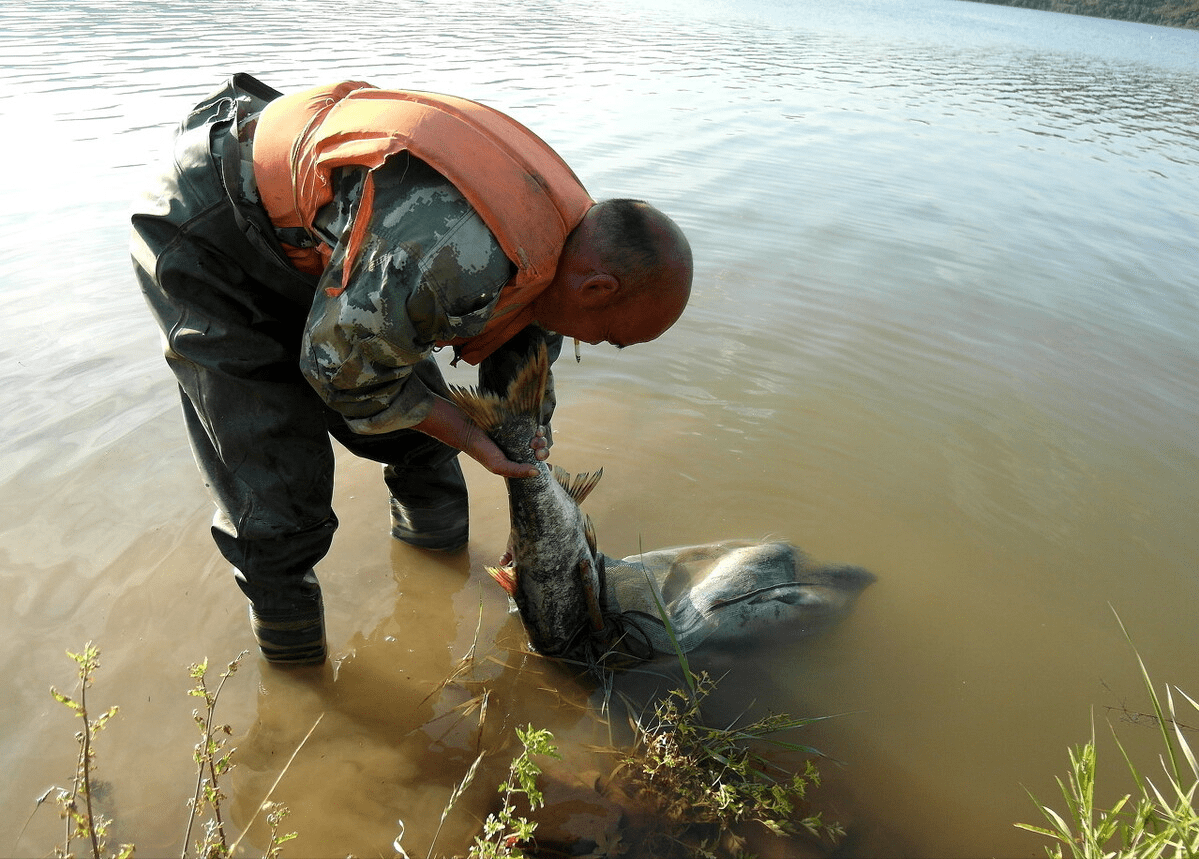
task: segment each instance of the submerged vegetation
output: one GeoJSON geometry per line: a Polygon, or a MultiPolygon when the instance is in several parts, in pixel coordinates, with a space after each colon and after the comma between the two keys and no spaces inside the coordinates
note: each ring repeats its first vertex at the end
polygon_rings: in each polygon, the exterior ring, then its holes
{"type": "MultiPolygon", "coordinates": [[[[821,783],[813,759],[821,756],[817,749],[777,739],[779,735],[819,721],[772,714],[746,724],[709,727],[702,706],[718,685],[704,672],[694,673],[680,652],[683,683],[646,709],[617,694],[628,708],[632,740],[628,748],[602,748],[615,762],[599,791],[622,800],[621,831],[587,855],[594,857],[653,856],[657,859],[745,857],[749,832],[781,838],[802,837],[815,849],[836,845],[846,832],[811,808],[807,792],[821,783]],[[776,753],[801,757],[798,773],[779,763],[776,753]]],[[[1093,720],[1090,741],[1069,750],[1069,774],[1057,780],[1066,808],[1062,813],[1032,797],[1047,825],[1015,825],[1050,841],[1044,852],[1054,859],[1153,859],[1160,857],[1199,857],[1199,814],[1194,803],[1199,786],[1199,763],[1187,735],[1199,731],[1199,702],[1178,687],[1167,685],[1160,694],[1133,647],[1152,712],[1137,715],[1154,723],[1160,738],[1161,776],[1145,775],[1112,730],[1116,748],[1125,761],[1132,788],[1109,806],[1097,801],[1097,746],[1093,720]]],[[[259,814],[264,814],[270,836],[258,855],[275,858],[296,834],[281,831],[288,807],[271,799],[275,788],[320,721],[307,731],[239,836],[231,841],[221,785],[236,764],[224,741],[233,731],[214,717],[225,682],[238,670],[244,651],[220,675],[215,688],[209,689],[207,661],[190,667],[190,694],[205,703],[192,714],[201,736],[193,754],[197,777],[189,800],[182,858],[224,859],[233,856],[259,814]]],[[[53,794],[66,828],[54,857],[88,856],[92,859],[129,859],[135,852],[131,843],[110,850],[107,840],[113,822],[98,810],[96,738],[119,710],[114,705],[96,716],[89,712],[87,694],[99,665],[99,649],[89,642],[80,653],[67,653],[77,666],[78,691],[72,696],[51,688],[52,696],[82,720],[76,768],[69,787],[52,788],[38,800],[38,808],[53,794]]],[[[538,781],[543,772],[536,759],[562,759],[550,732],[530,725],[514,729],[522,749],[512,759],[499,789],[499,806],[480,823],[467,859],[508,859],[563,854],[538,846],[536,815],[548,805],[538,781]]],[[[440,828],[474,780],[488,751],[483,750],[451,792],[425,859],[433,857],[440,828]]],[[[476,663],[473,646],[441,688],[457,682],[476,663]]],[[[402,845],[402,829],[393,846],[397,859],[411,859],[402,845]]],[[[480,730],[487,712],[485,691],[478,709],[480,730]]],[[[608,713],[612,689],[606,688],[602,715],[608,713]]]]}
{"type": "Polygon", "coordinates": [[[692,676],[687,690],[676,689],[654,707],[653,718],[636,720],[636,743],[632,751],[622,756],[618,771],[623,767],[638,794],[663,821],[656,833],[641,845],[646,855],[657,857],[714,855],[719,846],[732,855],[740,855],[741,839],[734,830],[735,824],[757,822],[779,837],[797,836],[802,831],[834,843],[845,834],[840,824],[823,821],[820,813],[804,810],[808,786],[819,786],[819,771],[809,757],[802,773],[790,773],[753,748],[759,742],[790,751],[819,756],[818,750],[773,739],[774,735],[810,724],[815,719],[798,719],[785,715],[770,715],[747,725],[716,728],[705,725],[700,706],[716,685],[706,673],[692,676]]]}

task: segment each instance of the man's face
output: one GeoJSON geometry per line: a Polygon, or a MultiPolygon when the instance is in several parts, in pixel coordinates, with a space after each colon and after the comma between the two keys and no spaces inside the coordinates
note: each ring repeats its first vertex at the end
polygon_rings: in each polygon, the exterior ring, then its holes
{"type": "Polygon", "coordinates": [[[598,302],[595,295],[588,295],[586,286],[579,289],[566,291],[556,296],[557,300],[546,305],[545,312],[538,315],[538,321],[542,326],[558,333],[590,344],[609,343],[620,348],[653,340],[660,336],[673,322],[677,315],[673,308],[663,308],[660,302],[652,301],[646,296],[621,300],[615,293],[607,304],[598,302]]]}

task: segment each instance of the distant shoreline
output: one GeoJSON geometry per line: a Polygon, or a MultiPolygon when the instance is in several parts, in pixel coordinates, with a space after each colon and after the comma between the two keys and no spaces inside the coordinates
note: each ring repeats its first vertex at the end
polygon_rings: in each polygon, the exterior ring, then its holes
{"type": "Polygon", "coordinates": [[[971,0],[979,2],[1036,9],[1046,11],[1080,15],[1182,28],[1199,29],[1199,0],[971,0]]]}

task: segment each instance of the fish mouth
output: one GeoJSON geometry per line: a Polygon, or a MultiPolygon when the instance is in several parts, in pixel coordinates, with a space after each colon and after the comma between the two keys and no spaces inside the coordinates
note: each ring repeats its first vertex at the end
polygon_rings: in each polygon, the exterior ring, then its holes
{"type": "Polygon", "coordinates": [[[604,639],[607,628],[604,593],[605,566],[603,554],[587,551],[559,573],[565,586],[544,606],[533,594],[525,593],[520,583],[524,573],[518,570],[515,562],[485,568],[488,573],[516,602],[532,648],[537,653],[550,658],[586,659],[586,655],[594,651],[604,639]]]}

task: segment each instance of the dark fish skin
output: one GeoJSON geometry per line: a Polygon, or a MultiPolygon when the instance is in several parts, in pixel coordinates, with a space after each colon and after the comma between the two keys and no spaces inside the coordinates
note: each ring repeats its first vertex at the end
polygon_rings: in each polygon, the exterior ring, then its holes
{"type": "Polygon", "coordinates": [[[537,477],[506,479],[510,505],[512,563],[509,569],[490,571],[512,594],[533,649],[547,656],[566,656],[603,628],[603,588],[601,562],[590,521],[578,506],[598,481],[603,471],[579,475],[572,481],[565,471],[537,460],[529,444],[538,429],[542,398],[548,376],[548,360],[543,343],[514,381],[503,398],[460,387],[451,387],[451,400],[485,431],[510,460],[537,465],[537,477]]]}

